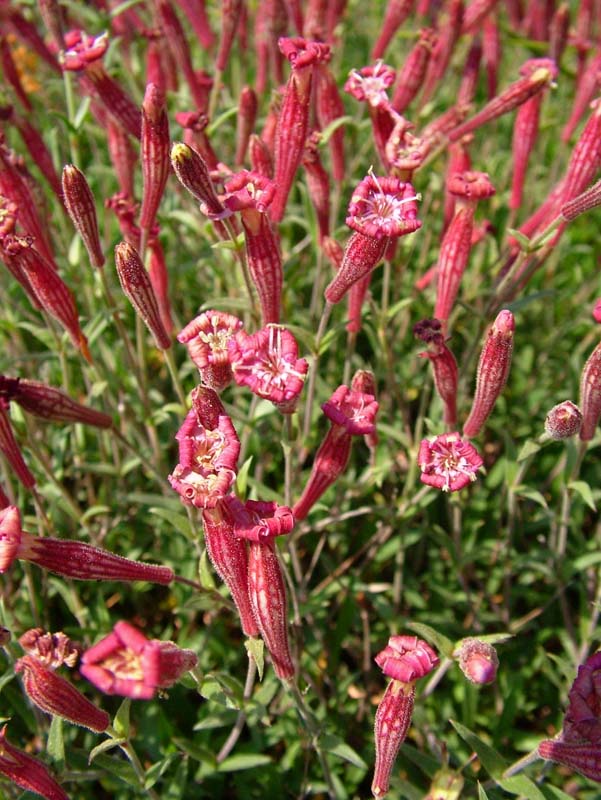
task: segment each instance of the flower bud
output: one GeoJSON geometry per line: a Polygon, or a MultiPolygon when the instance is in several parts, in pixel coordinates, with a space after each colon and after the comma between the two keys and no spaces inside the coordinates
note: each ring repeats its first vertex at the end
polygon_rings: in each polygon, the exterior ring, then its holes
{"type": "Polygon", "coordinates": [[[92,265],[97,268],[101,268],[104,264],[105,259],[99,237],[98,225],[94,198],[84,174],[74,165],[67,165],[63,168],[62,179],[62,186],[64,202],[70,217],[81,237],[88,253],[92,265]]]}
{"type": "Polygon", "coordinates": [[[568,438],[579,433],[582,423],[582,414],[579,408],[575,404],[568,400],[566,400],[552,408],[547,414],[544,425],[546,434],[553,439],[559,440],[568,438]]]}
{"type": "Polygon", "coordinates": [[[491,683],[495,680],[499,662],[494,646],[472,637],[462,640],[456,649],[454,655],[458,660],[459,666],[463,673],[469,681],[475,684],[486,684],[491,683]]]}

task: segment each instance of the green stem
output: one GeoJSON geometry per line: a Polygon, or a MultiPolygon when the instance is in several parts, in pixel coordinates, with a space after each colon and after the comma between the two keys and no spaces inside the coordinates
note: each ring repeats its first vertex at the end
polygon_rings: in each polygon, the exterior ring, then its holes
{"type": "MultiPolygon", "coordinates": [[[[236,744],[247,720],[247,713],[244,705],[239,712],[235,723],[228,737],[216,757],[217,763],[221,763],[225,760],[236,744]]],[[[249,652],[247,674],[243,694],[243,701],[245,702],[251,699],[256,673],[256,662],[249,652]]]]}

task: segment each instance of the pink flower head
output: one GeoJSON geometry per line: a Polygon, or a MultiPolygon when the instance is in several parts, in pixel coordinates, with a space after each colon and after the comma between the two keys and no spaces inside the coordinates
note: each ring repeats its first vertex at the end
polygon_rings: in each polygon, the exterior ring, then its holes
{"type": "Polygon", "coordinates": [[[294,528],[295,520],[290,508],[286,506],[280,506],[275,502],[266,502],[249,500],[244,503],[232,494],[223,500],[223,512],[227,519],[231,522],[234,536],[254,542],[264,542],[277,536],[289,533],[294,528]]]}
{"type": "Polygon", "coordinates": [[[350,201],[346,223],[352,229],[366,236],[377,239],[385,237],[399,237],[413,232],[421,227],[421,221],[417,219],[417,202],[419,198],[411,184],[392,177],[376,177],[371,171],[357,187],[350,201]]]}
{"type": "Polygon", "coordinates": [[[228,349],[236,383],[247,386],[259,397],[270,400],[284,413],[293,413],[308,369],[307,360],[298,358],[298,345],[291,332],[279,325],[269,324],[252,336],[240,331],[228,342],[228,349]]]}
{"type": "Polygon", "coordinates": [[[491,683],[495,680],[499,662],[497,654],[492,645],[476,638],[468,637],[460,642],[454,656],[458,659],[459,667],[470,682],[481,685],[491,683]]]}
{"type": "Polygon", "coordinates": [[[378,409],[378,403],[373,395],[350,389],[345,385],[340,385],[322,407],[323,412],[335,425],[340,426],[350,435],[361,435],[370,434],[375,431],[375,420],[378,409]]]}
{"type": "Polygon", "coordinates": [[[102,59],[108,47],[108,35],[106,32],[98,36],[89,35],[80,30],[71,30],[65,34],[65,50],[63,55],[62,66],[64,70],[73,71],[79,71],[84,69],[89,65],[102,59]]]}
{"type": "Polygon", "coordinates": [[[563,728],[563,741],[577,742],[584,741],[597,744],[601,744],[601,720],[600,716],[601,702],[601,650],[588,658],[586,662],[579,666],[577,676],[569,692],[568,708],[565,716],[563,728]]]}
{"type": "Polygon", "coordinates": [[[223,200],[224,206],[233,211],[242,211],[248,209],[254,209],[259,212],[264,213],[273,200],[276,189],[275,183],[265,176],[253,171],[243,170],[232,177],[225,185],[225,196],[223,200]]]}
{"type": "Polygon", "coordinates": [[[72,642],[64,632],[50,633],[41,628],[31,628],[19,637],[19,643],[27,654],[34,657],[43,664],[54,670],[64,664],[70,667],[74,667],[80,656],[81,646],[72,642]]]}
{"type": "Polygon", "coordinates": [[[235,479],[240,448],[240,442],[230,418],[225,415],[219,415],[217,425],[213,430],[206,427],[200,419],[196,409],[192,407],[176,436],[179,443],[179,462],[168,479],[171,485],[180,495],[184,503],[199,508],[213,508],[218,500],[226,495],[235,479]]]}
{"type": "Polygon", "coordinates": [[[566,400],[552,408],[547,414],[544,425],[546,434],[553,439],[559,440],[571,437],[579,432],[581,428],[583,416],[580,410],[575,404],[568,400],[566,400]]]}
{"type": "Polygon", "coordinates": [[[329,61],[331,57],[331,50],[330,46],[324,43],[315,41],[309,41],[301,37],[283,37],[278,40],[278,45],[281,52],[291,65],[294,71],[305,67],[329,61]]]}
{"type": "Polygon", "coordinates": [[[454,432],[435,436],[431,439],[422,440],[418,456],[418,463],[422,473],[420,478],[423,483],[449,492],[458,491],[476,479],[476,473],[483,464],[482,459],[473,445],[468,441],[464,440],[458,432],[454,432]]]}
{"type": "Polygon", "coordinates": [[[465,171],[452,174],[447,181],[447,189],[450,194],[467,200],[474,201],[489,198],[495,194],[495,189],[487,173],[476,171],[465,171]]]}
{"type": "Polygon", "coordinates": [[[387,90],[395,81],[395,72],[393,68],[378,60],[374,65],[365,67],[360,70],[352,69],[344,86],[344,90],[358,100],[367,102],[373,108],[389,105],[387,90]]]}
{"type": "Polygon", "coordinates": [[[200,371],[202,380],[204,384],[219,391],[225,388],[231,381],[233,376],[229,360],[228,347],[228,341],[242,328],[243,322],[233,315],[220,311],[208,310],[195,318],[189,323],[184,328],[177,337],[179,342],[186,345],[190,356],[200,371]]]}
{"type": "Polygon", "coordinates": [[[403,683],[412,683],[430,673],[439,664],[439,659],[435,651],[424,641],[415,636],[405,635],[397,635],[389,638],[388,646],[381,651],[375,658],[376,662],[387,676],[403,683]]]}
{"type": "Polygon", "coordinates": [[[172,685],[187,671],[193,668],[197,662],[197,657],[192,651],[181,649],[171,641],[148,640],[143,633],[127,622],[121,620],[114,627],[112,632],[83,654],[80,669],[82,675],[105,694],[129,697],[136,699],[151,699],[155,695],[157,688],[166,688],[172,685]]]}
{"type": "Polygon", "coordinates": [[[601,298],[596,300],[593,308],[592,315],[595,322],[601,323],[601,298]]]}

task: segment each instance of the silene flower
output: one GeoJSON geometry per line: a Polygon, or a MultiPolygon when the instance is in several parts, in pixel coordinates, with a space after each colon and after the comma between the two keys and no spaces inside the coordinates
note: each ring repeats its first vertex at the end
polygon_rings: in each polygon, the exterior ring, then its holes
{"type": "Polygon", "coordinates": [[[240,442],[231,420],[226,414],[219,414],[216,426],[210,428],[193,407],[188,413],[184,422],[176,436],[179,446],[179,462],[168,479],[172,487],[179,493],[184,504],[204,509],[214,507],[218,501],[226,495],[235,479],[240,448],[240,442]]]}
{"type": "Polygon", "coordinates": [[[423,483],[441,489],[446,492],[459,491],[471,482],[476,480],[476,473],[483,465],[483,461],[474,446],[468,441],[463,439],[458,432],[436,435],[430,439],[422,440],[418,456],[418,464],[421,470],[420,478],[423,483]]]}
{"type": "Polygon", "coordinates": [[[228,343],[229,354],[236,383],[250,388],[253,393],[262,398],[269,400],[283,413],[293,413],[303,386],[309,363],[304,358],[298,358],[298,345],[292,333],[280,325],[270,324],[250,336],[240,331],[228,343]]]}
{"type": "Polygon", "coordinates": [[[142,699],[151,699],[159,688],[167,688],[173,685],[183,674],[196,666],[197,656],[190,650],[184,650],[171,641],[148,640],[144,634],[132,625],[123,620],[115,624],[112,632],[83,654],[80,669],[81,674],[101,691],[106,694],[142,699]]]}
{"type": "Polygon", "coordinates": [[[0,731],[0,773],[13,783],[21,788],[42,796],[48,800],[68,800],[68,795],[55,780],[46,766],[39,760],[9,743],[6,737],[6,724],[0,731]]]}
{"type": "Polygon", "coordinates": [[[209,310],[196,317],[184,327],[177,337],[179,342],[186,345],[191,358],[198,368],[203,384],[219,392],[230,384],[233,377],[228,351],[228,342],[243,326],[242,321],[234,315],[219,311],[209,310]]]}

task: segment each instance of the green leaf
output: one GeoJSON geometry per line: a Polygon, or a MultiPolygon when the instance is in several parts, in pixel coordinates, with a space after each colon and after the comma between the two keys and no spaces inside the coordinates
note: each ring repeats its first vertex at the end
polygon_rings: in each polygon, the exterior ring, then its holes
{"type": "Polygon", "coordinates": [[[108,772],[114,775],[131,787],[138,787],[138,779],[135,771],[129,762],[124,760],[111,757],[103,753],[99,753],[95,757],[96,764],[108,772]]]}
{"type": "Polygon", "coordinates": [[[523,497],[537,503],[539,505],[546,509],[548,508],[547,502],[543,495],[538,491],[525,486],[520,486],[515,489],[515,494],[518,496],[523,497]]]}
{"type": "Polygon", "coordinates": [[[368,766],[366,763],[355,750],[338,737],[333,735],[325,735],[320,738],[320,743],[323,749],[343,760],[346,761],[363,770],[367,770],[368,766]]]}
{"type": "Polygon", "coordinates": [[[87,115],[91,102],[91,98],[88,96],[84,97],[77,110],[74,117],[73,122],[73,126],[77,131],[81,127],[87,115]]]}
{"type": "Polygon", "coordinates": [[[488,800],[488,796],[486,792],[480,783],[478,783],[478,800],[488,800]]]}
{"type": "Polygon", "coordinates": [[[523,445],[517,457],[517,462],[520,463],[524,461],[539,452],[542,446],[537,442],[535,440],[529,439],[523,445]]]}
{"type": "Polygon", "coordinates": [[[206,549],[204,549],[200,558],[199,565],[199,580],[203,588],[213,590],[216,588],[216,584],[214,580],[212,571],[210,565],[210,560],[206,549]]]}
{"type": "Polygon", "coordinates": [[[144,787],[147,790],[153,787],[157,781],[169,767],[176,757],[175,754],[171,754],[162,760],[154,764],[147,770],[145,778],[144,787]]]}
{"type": "Polygon", "coordinates": [[[100,755],[126,742],[127,740],[123,738],[108,738],[93,748],[90,752],[88,760],[88,764],[90,764],[100,755]]]}
{"type": "Polygon", "coordinates": [[[568,484],[568,488],[579,494],[586,504],[591,510],[596,511],[596,506],[593,497],[591,489],[587,482],[578,480],[579,481],[573,481],[568,484]]]}
{"type": "Polygon", "coordinates": [[[326,145],[335,131],[342,126],[354,122],[354,118],[350,116],[342,116],[337,118],[323,129],[320,136],[319,146],[321,147],[326,145]]]}
{"type": "Polygon", "coordinates": [[[517,775],[509,778],[497,781],[498,785],[506,791],[515,795],[526,798],[526,800],[546,800],[543,794],[536,784],[524,775],[517,775]]]}
{"type": "Polygon", "coordinates": [[[500,777],[507,766],[506,762],[503,759],[494,749],[484,742],[475,734],[461,724],[453,720],[449,720],[459,735],[477,755],[482,764],[488,772],[493,778],[500,777]]]}
{"type": "Polygon", "coordinates": [[[214,752],[210,748],[179,738],[172,738],[173,743],[191,758],[201,763],[209,766],[213,768],[213,770],[217,770],[218,766],[214,752]]]}
{"type": "MultiPolygon", "coordinates": [[[[238,471],[236,478],[236,493],[240,498],[244,499],[246,495],[249,471],[254,459],[252,455],[246,459],[244,463],[238,471]]],[[[273,404],[269,404],[273,407],[273,404]]]]}
{"type": "Polygon", "coordinates": [[[96,505],[88,508],[84,513],[81,518],[81,522],[82,524],[86,522],[90,519],[97,515],[108,514],[111,512],[111,507],[104,505],[96,505]]]}
{"type": "Polygon", "coordinates": [[[208,137],[211,137],[218,129],[222,125],[229,119],[237,115],[238,113],[238,106],[233,106],[222,113],[207,127],[206,132],[208,137]]]}
{"type": "Polygon", "coordinates": [[[527,252],[531,252],[532,248],[530,238],[526,236],[517,229],[507,228],[506,233],[517,241],[523,251],[527,252]]]}
{"type": "Polygon", "coordinates": [[[51,758],[56,762],[61,770],[65,760],[65,753],[63,731],[63,718],[53,715],[49,731],[47,743],[47,751],[51,758]]]}
{"type": "Polygon", "coordinates": [[[245,647],[250,657],[252,657],[257,667],[259,677],[259,681],[263,681],[264,665],[264,643],[262,639],[257,637],[248,637],[245,641],[245,647]]]}
{"type": "Polygon", "coordinates": [[[130,733],[130,718],[131,698],[125,698],[121,704],[113,720],[113,726],[116,732],[127,739],[130,733]]]}
{"type": "Polygon", "coordinates": [[[429,626],[421,623],[408,623],[406,626],[432,644],[445,656],[451,657],[454,649],[454,644],[452,641],[429,626]]]}
{"type": "Polygon", "coordinates": [[[218,771],[223,772],[228,772],[237,771],[254,768],[272,763],[272,759],[268,755],[257,753],[240,753],[227,758],[218,766],[218,771]]]}
{"type": "Polygon", "coordinates": [[[130,8],[140,4],[145,0],[123,0],[125,1],[110,9],[110,15],[113,19],[126,11],[130,8]]]}

